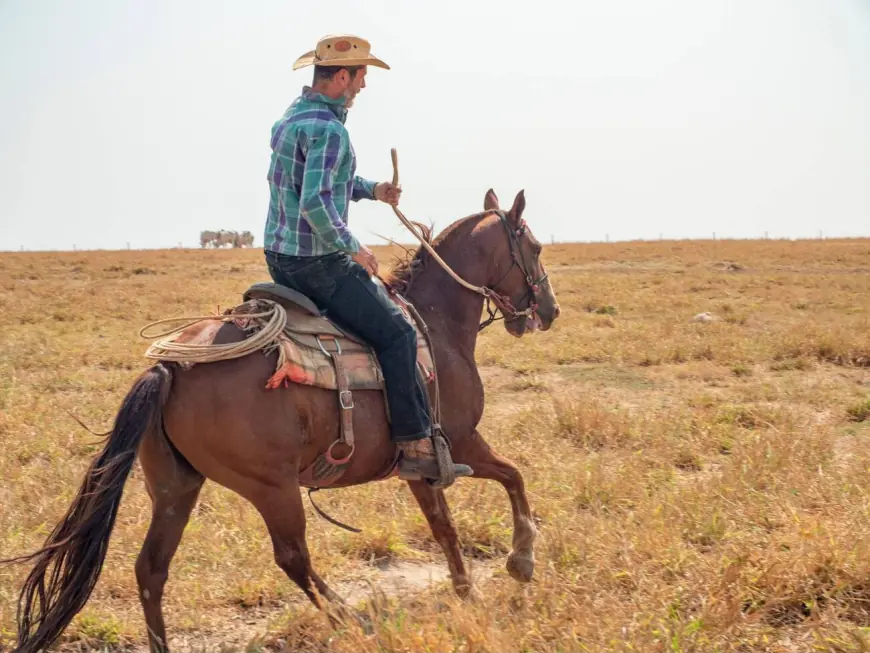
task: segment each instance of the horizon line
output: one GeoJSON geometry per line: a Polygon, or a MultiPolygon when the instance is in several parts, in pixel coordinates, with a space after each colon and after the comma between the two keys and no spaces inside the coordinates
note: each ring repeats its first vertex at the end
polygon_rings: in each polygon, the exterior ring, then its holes
{"type": "MultiPolygon", "coordinates": [[[[545,248],[562,245],[620,244],[633,243],[676,243],[681,242],[708,243],[728,241],[755,242],[780,241],[782,242],[870,240],[870,235],[854,236],[835,236],[829,237],[821,235],[817,236],[792,237],[788,236],[774,237],[716,237],[694,238],[667,238],[663,237],[651,239],[640,238],[624,239],[584,240],[559,240],[553,239],[549,242],[541,242],[545,248]]],[[[22,246],[18,249],[0,249],[0,254],[33,253],[61,253],[149,251],[229,251],[237,249],[256,250],[263,250],[262,245],[242,248],[224,247],[217,248],[211,247],[184,246],[180,243],[176,246],[130,247],[94,248],[90,247],[80,248],[74,245],[70,248],[48,248],[30,249],[22,246]]],[[[397,241],[393,243],[364,243],[365,246],[383,248],[398,246],[413,249],[420,245],[413,241],[405,243],[397,241]]]]}

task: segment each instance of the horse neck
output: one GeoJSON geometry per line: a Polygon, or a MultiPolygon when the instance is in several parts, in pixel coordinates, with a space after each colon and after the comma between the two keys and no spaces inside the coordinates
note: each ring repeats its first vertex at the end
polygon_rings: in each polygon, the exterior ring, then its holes
{"type": "MultiPolygon", "coordinates": [[[[431,257],[417,276],[407,294],[409,300],[417,309],[424,320],[445,344],[471,356],[475,349],[479,325],[484,301],[482,296],[462,286],[454,279],[431,257]]],[[[478,286],[486,284],[486,273],[478,260],[451,247],[442,247],[435,250],[458,276],[468,282],[478,286]]]]}

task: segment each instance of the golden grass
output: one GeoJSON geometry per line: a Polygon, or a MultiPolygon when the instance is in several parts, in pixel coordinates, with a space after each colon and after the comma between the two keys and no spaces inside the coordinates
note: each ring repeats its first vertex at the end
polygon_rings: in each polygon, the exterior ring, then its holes
{"type": "MultiPolygon", "coordinates": [[[[207,483],[172,566],[164,603],[170,636],[200,637],[215,651],[237,624],[250,620],[262,625],[250,648],[361,651],[449,650],[480,651],[645,650],[865,650],[870,647],[870,447],[870,241],[853,240],[629,243],[549,246],[544,253],[564,314],[552,331],[516,342],[497,325],[483,333],[477,355],[489,396],[481,432],[523,470],[539,531],[535,581],[519,586],[502,570],[511,535],[510,505],[500,485],[464,480],[447,492],[465,552],[477,567],[495,568],[479,604],[458,601],[446,583],[412,596],[373,599],[374,633],[332,629],[274,564],[266,531],[255,510],[234,494],[207,483]],[[706,310],[720,318],[704,325],[690,319],[706,310]]],[[[207,313],[235,304],[248,283],[267,278],[259,250],[26,254],[0,256],[0,559],[35,549],[65,510],[97,445],[64,411],[68,409],[99,430],[107,429],[131,381],[146,364],[137,331],[145,322],[173,315],[207,313]]],[[[380,559],[444,561],[405,485],[391,481],[317,496],[322,508],[365,530],[360,536],[343,532],[320,520],[309,508],[309,543],[316,568],[338,587],[380,559]]],[[[145,639],[132,568],[149,521],[149,502],[137,467],[128,483],[103,575],[89,604],[66,633],[65,646],[142,646],[145,639]]],[[[16,593],[27,568],[3,566],[0,570],[0,648],[12,644],[16,593]]]]}

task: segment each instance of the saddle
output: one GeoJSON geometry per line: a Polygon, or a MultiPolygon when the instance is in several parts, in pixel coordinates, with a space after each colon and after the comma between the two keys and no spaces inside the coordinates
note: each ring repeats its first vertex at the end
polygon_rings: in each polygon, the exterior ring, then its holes
{"type": "MultiPolygon", "coordinates": [[[[284,363],[269,380],[267,387],[272,388],[294,382],[338,391],[369,390],[385,390],[383,372],[373,348],[361,337],[346,328],[340,327],[323,314],[309,298],[295,290],[275,283],[264,282],[251,285],[242,297],[245,301],[264,299],[278,303],[287,311],[287,322],[283,335],[284,363]],[[336,365],[343,367],[347,378],[343,379],[336,369],[336,365]]],[[[434,381],[432,354],[425,335],[409,310],[409,304],[397,294],[391,293],[391,297],[417,331],[418,369],[426,383],[434,381]]]]}
{"type": "MultiPolygon", "coordinates": [[[[381,367],[373,348],[361,337],[346,328],[340,327],[322,313],[308,297],[291,288],[270,282],[252,284],[243,295],[244,302],[256,304],[259,299],[279,303],[287,312],[287,321],[277,345],[280,349],[278,367],[266,385],[269,390],[295,383],[336,390],[341,418],[340,437],[308,469],[302,470],[300,481],[310,487],[326,487],[336,482],[346,469],[354,450],[353,419],[353,391],[358,390],[382,390],[386,406],[385,382],[381,367]],[[337,445],[342,445],[342,455],[335,451],[337,445]]],[[[417,370],[426,385],[435,382],[435,365],[425,326],[411,304],[392,291],[390,296],[417,331],[417,370]]],[[[396,456],[384,476],[390,475],[397,461],[396,456]]]]}

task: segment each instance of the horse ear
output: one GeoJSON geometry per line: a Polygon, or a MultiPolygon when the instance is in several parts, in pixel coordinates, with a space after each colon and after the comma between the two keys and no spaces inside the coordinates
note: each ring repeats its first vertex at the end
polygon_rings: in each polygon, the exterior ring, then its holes
{"type": "Polygon", "coordinates": [[[517,223],[521,220],[523,211],[524,211],[526,202],[525,201],[524,190],[521,190],[517,195],[509,212],[509,216],[513,222],[517,223]]]}
{"type": "Polygon", "coordinates": [[[497,197],[493,189],[489,189],[485,195],[484,204],[484,210],[497,210],[499,207],[499,202],[497,197]]]}

